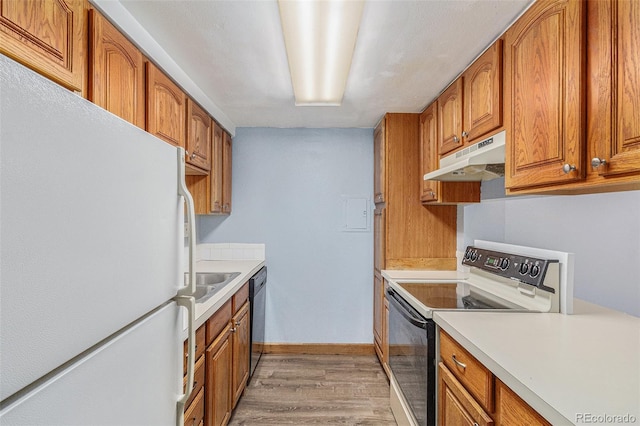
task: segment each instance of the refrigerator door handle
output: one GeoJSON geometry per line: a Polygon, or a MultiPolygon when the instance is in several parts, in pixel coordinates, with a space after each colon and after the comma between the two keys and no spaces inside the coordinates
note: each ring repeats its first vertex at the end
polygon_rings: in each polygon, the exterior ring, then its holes
{"type": "Polygon", "coordinates": [[[177,149],[178,173],[178,194],[184,197],[187,209],[187,218],[188,230],[189,248],[188,261],[189,265],[188,278],[188,284],[184,287],[178,290],[177,296],[190,296],[194,295],[196,290],[195,269],[196,240],[195,217],[195,209],[193,199],[186,185],[185,178],[185,149],[179,146],[177,149]]]}
{"type": "Polygon", "coordinates": [[[195,299],[191,296],[178,296],[174,299],[178,305],[186,308],[188,312],[188,343],[187,372],[187,382],[185,392],[177,401],[176,424],[178,426],[184,426],[184,411],[185,405],[192,391],[194,380],[195,346],[195,326],[194,322],[195,304],[195,299]]]}

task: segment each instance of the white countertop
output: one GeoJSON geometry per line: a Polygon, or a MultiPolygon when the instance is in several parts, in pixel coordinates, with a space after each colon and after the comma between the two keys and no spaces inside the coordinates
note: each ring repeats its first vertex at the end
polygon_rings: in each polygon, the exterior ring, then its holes
{"type": "MultiPolygon", "coordinates": [[[[636,422],[640,422],[640,318],[604,308],[579,300],[575,300],[575,313],[571,315],[552,313],[524,313],[441,311],[434,314],[434,321],[463,346],[499,378],[537,411],[555,425],[590,423],[579,415],[608,416],[626,415],[635,416],[636,422]]],[[[597,423],[615,424],[616,422],[606,421],[597,423]]]]}
{"type": "MultiPolygon", "coordinates": [[[[195,313],[195,325],[196,329],[199,327],[225,303],[257,272],[265,265],[265,260],[201,260],[196,263],[196,272],[239,272],[240,274],[210,298],[201,303],[196,302],[195,313]]],[[[184,337],[186,338],[186,332],[184,337]]]]}
{"type": "Polygon", "coordinates": [[[590,423],[623,424],[625,419],[617,419],[613,416],[635,416],[635,422],[640,423],[640,318],[578,300],[574,300],[574,315],[566,315],[555,313],[519,313],[459,310],[426,312],[426,307],[397,284],[410,282],[427,284],[465,279],[464,273],[457,271],[396,271],[384,270],[381,275],[422,314],[435,320],[436,324],[449,334],[530,405],[554,425],[590,423]],[[598,421],[598,416],[612,416],[598,421]]]}
{"type": "Polygon", "coordinates": [[[468,273],[462,271],[440,270],[382,270],[381,272],[383,277],[389,281],[402,282],[411,282],[416,283],[423,282],[427,283],[432,282],[453,282],[465,279],[468,277],[468,273]]]}

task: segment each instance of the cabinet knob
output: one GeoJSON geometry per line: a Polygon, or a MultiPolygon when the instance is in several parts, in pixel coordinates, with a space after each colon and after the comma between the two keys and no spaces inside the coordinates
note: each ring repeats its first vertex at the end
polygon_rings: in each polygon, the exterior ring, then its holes
{"type": "Polygon", "coordinates": [[[196,154],[194,153],[192,154],[191,154],[189,158],[192,160],[194,160],[196,158],[196,154]]]}
{"type": "Polygon", "coordinates": [[[455,143],[459,142],[459,138],[455,135],[453,137],[453,142],[455,143]]]}
{"type": "Polygon", "coordinates": [[[567,163],[566,165],[565,163],[562,169],[565,174],[571,173],[569,172],[575,171],[577,170],[575,166],[576,165],[571,165],[567,163]]]}
{"type": "Polygon", "coordinates": [[[465,138],[469,136],[468,132],[467,131],[463,131],[461,135],[463,136],[461,137],[465,137],[465,138]]]}
{"type": "Polygon", "coordinates": [[[234,327],[233,326],[230,330],[231,333],[235,333],[237,329],[234,327]]]}
{"type": "Polygon", "coordinates": [[[594,168],[598,168],[598,167],[606,165],[606,159],[602,159],[597,157],[594,157],[591,161],[591,166],[594,168]]]}

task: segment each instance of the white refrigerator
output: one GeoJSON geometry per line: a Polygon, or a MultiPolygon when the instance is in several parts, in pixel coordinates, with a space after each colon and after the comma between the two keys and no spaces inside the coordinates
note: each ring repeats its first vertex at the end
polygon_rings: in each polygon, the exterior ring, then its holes
{"type": "MultiPolygon", "coordinates": [[[[193,302],[195,229],[192,198],[184,186],[184,150],[169,145],[0,54],[0,425],[180,425],[185,397],[183,390],[182,344],[185,337],[193,334],[193,302]],[[184,262],[189,270],[190,286],[184,287],[184,262]],[[188,228],[190,233],[185,237],[185,203],[188,228]]],[[[191,389],[193,368],[191,355],[189,385],[191,389]]],[[[193,351],[193,337],[189,349],[193,351]]]]}

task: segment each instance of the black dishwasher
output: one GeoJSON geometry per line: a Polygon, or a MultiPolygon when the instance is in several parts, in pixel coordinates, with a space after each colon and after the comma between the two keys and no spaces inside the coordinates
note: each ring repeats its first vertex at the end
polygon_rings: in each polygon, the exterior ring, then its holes
{"type": "Polygon", "coordinates": [[[248,381],[250,381],[263,352],[265,331],[266,286],[267,278],[267,267],[263,266],[249,281],[250,318],[251,322],[250,331],[250,337],[251,355],[249,361],[249,377],[248,381]]]}

